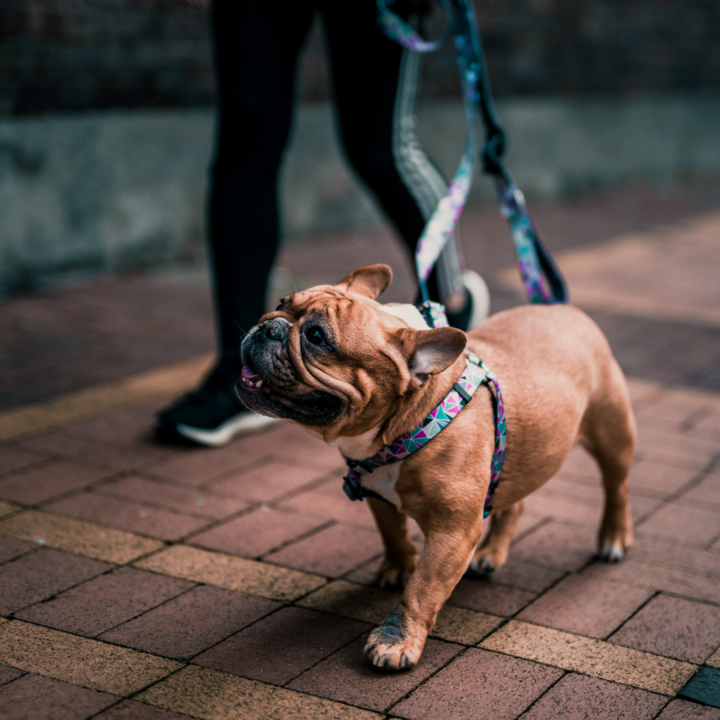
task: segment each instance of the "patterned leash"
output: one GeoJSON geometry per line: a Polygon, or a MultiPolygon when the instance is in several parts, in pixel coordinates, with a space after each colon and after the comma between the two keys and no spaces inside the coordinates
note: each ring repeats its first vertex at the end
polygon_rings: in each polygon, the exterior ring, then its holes
{"type": "Polygon", "coordinates": [[[377,0],[379,25],[386,35],[410,50],[423,53],[437,50],[451,33],[454,38],[456,55],[468,125],[468,136],[464,153],[446,194],[439,202],[419,238],[416,250],[416,267],[423,301],[428,301],[427,280],[444,247],[452,237],[469,192],[478,155],[482,157],[483,171],[492,176],[500,202],[500,211],[509,223],[521,275],[530,303],[556,303],[568,301],[568,293],[563,277],[541,240],[528,211],[523,194],[514,182],[503,161],[506,145],[506,135],[495,111],[472,0],[440,0],[446,19],[446,26],[442,36],[436,41],[424,41],[409,24],[389,9],[387,0],[377,0]],[[480,151],[478,137],[479,120],[485,127],[485,143],[480,151]]]}

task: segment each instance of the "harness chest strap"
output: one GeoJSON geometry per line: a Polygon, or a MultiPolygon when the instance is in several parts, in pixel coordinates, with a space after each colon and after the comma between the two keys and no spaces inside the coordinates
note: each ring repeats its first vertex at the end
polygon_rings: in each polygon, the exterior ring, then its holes
{"type": "Polygon", "coordinates": [[[494,450],[491,463],[491,479],[484,506],[483,517],[487,517],[492,512],[492,499],[498,484],[504,458],[506,445],[506,423],[503,403],[499,385],[494,373],[475,355],[468,352],[468,362],[461,377],[441,403],[416,427],[379,451],[372,456],[359,461],[347,459],[348,472],[344,479],[343,489],[350,500],[362,500],[366,497],[387,501],[384,497],[362,485],[362,476],[376,469],[402,460],[425,445],[445,428],[471,399],[479,386],[485,384],[495,390],[491,393],[494,408],[495,434],[494,450]]]}

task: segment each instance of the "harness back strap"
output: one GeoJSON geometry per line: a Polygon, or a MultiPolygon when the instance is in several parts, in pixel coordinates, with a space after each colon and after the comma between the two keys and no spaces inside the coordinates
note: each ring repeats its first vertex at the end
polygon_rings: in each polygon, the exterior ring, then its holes
{"type": "Polygon", "coordinates": [[[416,427],[370,457],[360,460],[347,459],[348,472],[344,479],[343,489],[350,500],[362,500],[367,497],[388,501],[377,493],[363,486],[362,476],[372,472],[377,468],[401,461],[425,445],[443,430],[471,399],[480,385],[485,384],[492,387],[491,393],[493,400],[495,423],[495,441],[491,467],[491,479],[484,507],[483,517],[487,517],[492,510],[492,498],[497,486],[504,459],[506,443],[506,423],[503,403],[498,382],[494,374],[477,356],[468,352],[468,363],[459,380],[441,403],[416,427]]]}

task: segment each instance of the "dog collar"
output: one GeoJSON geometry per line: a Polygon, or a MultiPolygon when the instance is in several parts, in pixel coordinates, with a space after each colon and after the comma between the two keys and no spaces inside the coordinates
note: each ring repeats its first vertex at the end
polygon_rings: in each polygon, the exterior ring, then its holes
{"type": "Polygon", "coordinates": [[[484,506],[483,517],[487,517],[492,512],[492,499],[499,480],[506,448],[506,422],[500,388],[494,373],[473,353],[467,351],[468,362],[461,377],[441,403],[416,427],[370,457],[360,460],[345,459],[349,470],[344,479],[343,489],[350,500],[362,500],[367,497],[389,502],[382,495],[362,486],[362,476],[376,469],[402,460],[425,445],[442,431],[472,398],[478,387],[483,384],[494,387],[494,393],[490,390],[494,408],[495,442],[491,465],[491,479],[484,506]]]}

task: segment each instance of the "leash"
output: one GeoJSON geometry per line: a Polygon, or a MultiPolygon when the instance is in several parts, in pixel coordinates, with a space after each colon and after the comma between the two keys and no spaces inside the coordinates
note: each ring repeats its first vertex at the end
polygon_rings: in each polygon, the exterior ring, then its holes
{"type": "Polygon", "coordinates": [[[379,26],[386,35],[410,50],[423,53],[436,51],[449,36],[453,36],[468,127],[468,136],[464,153],[446,194],[439,202],[419,238],[416,251],[416,265],[422,300],[429,301],[427,279],[438,258],[454,232],[468,196],[478,156],[482,158],[482,171],[492,177],[499,200],[501,213],[508,221],[525,290],[531,303],[565,303],[569,298],[565,281],[541,239],[527,208],[524,197],[505,165],[506,134],[496,114],[472,0],[440,0],[447,21],[442,37],[434,41],[424,41],[409,24],[388,8],[388,0],[377,0],[379,26]],[[481,120],[485,130],[485,142],[480,150],[478,136],[478,125],[481,120]]]}

